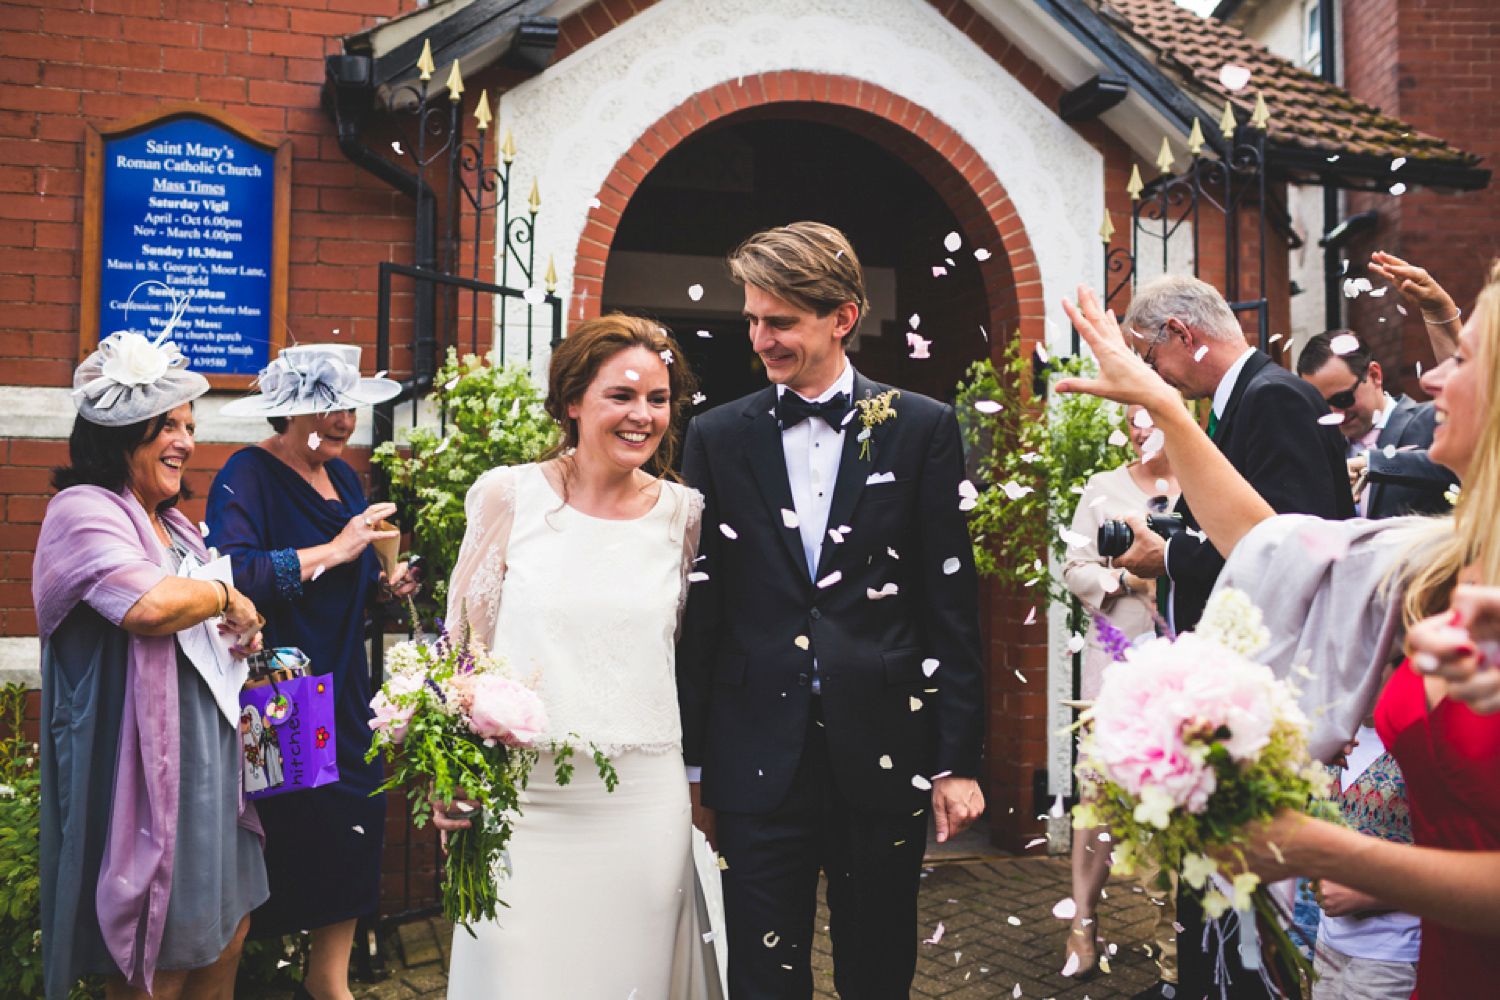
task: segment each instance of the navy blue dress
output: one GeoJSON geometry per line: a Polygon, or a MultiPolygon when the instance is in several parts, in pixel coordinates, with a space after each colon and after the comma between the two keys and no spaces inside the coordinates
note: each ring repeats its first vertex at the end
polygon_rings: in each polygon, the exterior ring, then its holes
{"type": "Polygon", "coordinates": [[[259,446],[251,446],[234,454],[215,478],[207,503],[208,544],[232,559],[236,587],[250,598],[267,620],[264,636],[266,646],[296,646],[309,656],[313,674],[332,674],[336,702],[338,781],[318,788],[257,800],[256,806],[266,834],[265,858],[271,892],[269,900],[252,914],[252,936],[271,936],[340,923],[376,910],[386,800],[371,794],[383,780],[383,763],[364,761],[371,742],[370,680],[364,637],[366,607],[379,584],[380,564],[372,546],[353,562],[327,568],[316,580],[302,581],[296,551],[328,543],[368,504],[354,470],[339,458],[324,464],[341,500],[328,501],[291,468],[259,446]]]}

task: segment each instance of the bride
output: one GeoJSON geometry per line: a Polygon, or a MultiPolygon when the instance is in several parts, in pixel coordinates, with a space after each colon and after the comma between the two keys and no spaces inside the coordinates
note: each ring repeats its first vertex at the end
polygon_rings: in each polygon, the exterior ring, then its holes
{"type": "MultiPolygon", "coordinates": [[[[449,631],[463,617],[489,647],[507,658],[518,677],[535,676],[552,725],[540,745],[570,744],[579,764],[569,785],[559,787],[549,753],[534,767],[509,848],[511,874],[499,887],[506,908],[497,919],[454,934],[448,993],[455,1000],[609,997],[618,1000],[696,1000],[721,996],[705,906],[693,873],[689,795],[683,766],[673,645],[700,531],[702,497],[674,480],[675,422],[689,407],[694,382],[676,343],[653,321],[616,314],[582,323],[551,355],[546,409],[562,429],[562,441],[541,463],[489,470],[466,496],[467,529],[449,591],[449,631]],[[621,781],[610,793],[589,760],[591,744],[610,756],[621,781]]],[[[446,832],[469,826],[436,810],[435,824],[446,832]]]]}

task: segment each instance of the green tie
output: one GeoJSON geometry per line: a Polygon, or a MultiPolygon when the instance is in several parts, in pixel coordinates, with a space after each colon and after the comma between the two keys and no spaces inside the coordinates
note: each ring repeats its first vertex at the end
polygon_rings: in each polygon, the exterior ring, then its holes
{"type": "Polygon", "coordinates": [[[1207,433],[1210,438],[1214,437],[1218,424],[1218,415],[1211,410],[1207,425],[1207,433]]]}

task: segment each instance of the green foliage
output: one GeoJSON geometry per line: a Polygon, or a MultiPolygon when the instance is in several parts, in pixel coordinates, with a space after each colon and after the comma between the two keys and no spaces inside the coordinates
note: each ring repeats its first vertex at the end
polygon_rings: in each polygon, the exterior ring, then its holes
{"type": "MultiPolygon", "coordinates": [[[[1013,340],[998,370],[988,359],[973,364],[959,388],[956,406],[971,449],[972,469],[981,490],[969,521],[978,571],[1012,587],[1037,588],[1036,600],[1068,600],[1068,592],[1048,569],[1049,553],[1061,561],[1067,553],[1059,531],[1071,524],[1078,497],[1090,476],[1128,463],[1134,456],[1127,442],[1109,443],[1113,432],[1126,433],[1121,407],[1092,396],[1049,393],[1046,403],[1039,408],[1025,391],[1032,381],[1031,359],[1021,356],[1019,339],[1013,340]],[[983,413],[974,406],[986,400],[1001,405],[997,413],[983,413]]],[[[1075,357],[1052,360],[1049,379],[1098,373],[1092,359],[1075,357]]]]}
{"type": "Polygon", "coordinates": [[[26,690],[19,684],[9,684],[0,690],[0,732],[7,734],[0,741],[0,997],[41,997],[43,990],[43,974],[40,944],[40,785],[35,745],[25,741],[22,735],[26,690]]]}
{"type": "Polygon", "coordinates": [[[272,987],[293,991],[303,980],[310,939],[306,932],[279,937],[245,941],[237,974],[237,982],[242,989],[250,987],[272,987]]]}
{"type": "Polygon", "coordinates": [[[445,601],[447,582],[457,558],[465,529],[464,498],[479,476],[493,467],[517,465],[534,460],[556,440],[556,427],[543,409],[543,397],[524,368],[497,366],[493,355],[484,359],[471,355],[460,356],[450,347],[446,363],[435,376],[437,388],[433,398],[444,409],[444,428],[424,427],[402,430],[399,443],[387,442],[375,451],[373,461],[390,475],[395,498],[405,519],[401,527],[413,531],[415,551],[426,563],[426,578],[434,583],[433,598],[445,601]]]}

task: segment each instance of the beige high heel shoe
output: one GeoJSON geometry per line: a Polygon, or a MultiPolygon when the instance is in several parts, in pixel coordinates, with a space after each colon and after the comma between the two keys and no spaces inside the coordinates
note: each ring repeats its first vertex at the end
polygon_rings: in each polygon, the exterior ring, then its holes
{"type": "Polygon", "coordinates": [[[1098,960],[1096,935],[1093,929],[1096,922],[1093,918],[1088,920],[1088,926],[1080,926],[1081,918],[1075,916],[1065,946],[1065,963],[1060,973],[1064,977],[1072,978],[1080,982],[1092,979],[1098,970],[1098,960]]]}

